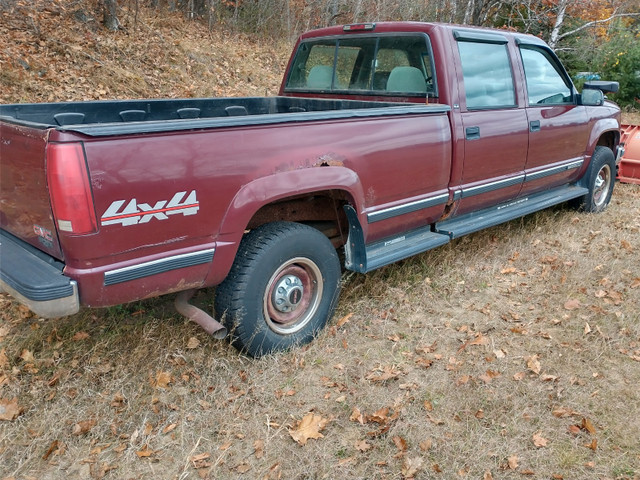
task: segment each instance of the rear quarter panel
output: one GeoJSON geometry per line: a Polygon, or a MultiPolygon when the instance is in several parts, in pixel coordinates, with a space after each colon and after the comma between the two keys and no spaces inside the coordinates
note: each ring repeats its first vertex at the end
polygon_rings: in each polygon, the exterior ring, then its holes
{"type": "MultiPolygon", "coordinates": [[[[79,237],[61,236],[61,242],[66,258],[68,273],[73,277],[86,276],[91,288],[80,289],[83,303],[95,305],[120,303],[132,299],[153,296],[173,290],[218,283],[225,277],[244,230],[252,215],[261,207],[273,201],[317,189],[345,189],[364,218],[367,210],[436,190],[446,191],[451,163],[447,114],[397,116],[195,131],[120,137],[83,138],[100,229],[97,234],[79,237]],[[212,265],[193,266],[176,272],[106,287],[101,281],[105,271],[151,261],[171,255],[188,253],[215,246],[217,250],[212,265]],[[129,203],[145,209],[161,209],[179,192],[193,193],[198,210],[188,215],[152,216],[130,215],[135,221],[104,222],[114,210],[121,214],[129,203]],[[331,175],[318,184],[316,171],[321,168],[347,171],[352,173],[331,175]]],[[[393,230],[430,222],[423,212],[413,217],[376,224],[368,233],[372,239],[393,230]]]]}

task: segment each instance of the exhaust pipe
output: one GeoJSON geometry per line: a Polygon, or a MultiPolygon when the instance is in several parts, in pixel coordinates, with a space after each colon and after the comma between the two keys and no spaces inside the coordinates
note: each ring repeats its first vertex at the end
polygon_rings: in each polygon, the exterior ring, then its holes
{"type": "Polygon", "coordinates": [[[221,324],[203,310],[187,302],[196,294],[197,288],[180,292],[175,299],[175,308],[178,312],[199,325],[210,335],[216,339],[224,339],[227,334],[227,329],[221,324]]]}

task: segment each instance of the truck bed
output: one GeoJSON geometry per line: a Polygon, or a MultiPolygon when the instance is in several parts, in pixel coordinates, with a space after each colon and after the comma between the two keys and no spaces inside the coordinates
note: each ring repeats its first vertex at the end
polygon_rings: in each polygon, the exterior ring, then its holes
{"type": "Polygon", "coordinates": [[[279,97],[246,97],[240,98],[177,99],[173,100],[129,100],[0,105],[0,121],[41,129],[54,128],[61,131],[78,132],[92,137],[155,132],[258,125],[392,115],[443,113],[449,110],[449,106],[434,104],[428,105],[385,102],[279,97]]]}

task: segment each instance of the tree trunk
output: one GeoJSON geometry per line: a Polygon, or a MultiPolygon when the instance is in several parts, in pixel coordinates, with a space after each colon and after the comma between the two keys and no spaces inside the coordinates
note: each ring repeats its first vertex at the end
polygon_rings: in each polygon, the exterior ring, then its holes
{"type": "Polygon", "coordinates": [[[555,23],[552,31],[550,35],[549,46],[553,49],[555,49],[560,35],[560,31],[563,24],[568,2],[567,0],[560,0],[558,4],[558,9],[555,23]]]}
{"type": "Polygon", "coordinates": [[[117,17],[117,0],[103,0],[103,24],[108,30],[113,31],[118,31],[120,24],[117,17]]]}

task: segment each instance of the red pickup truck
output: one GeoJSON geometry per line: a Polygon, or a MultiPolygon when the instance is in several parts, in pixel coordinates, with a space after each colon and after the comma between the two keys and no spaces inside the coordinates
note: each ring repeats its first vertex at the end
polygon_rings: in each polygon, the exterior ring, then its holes
{"type": "Polygon", "coordinates": [[[618,88],[614,82],[590,82],[579,94],[552,50],[537,37],[503,31],[427,23],[373,23],[326,28],[299,37],[277,98],[253,98],[115,101],[0,105],[1,196],[0,200],[1,288],[44,318],[71,315],[83,307],[109,306],[179,291],[175,307],[218,338],[229,330],[233,344],[253,357],[310,341],[332,316],[340,291],[342,247],[345,269],[363,273],[446,243],[455,238],[568,200],[585,211],[600,212],[608,204],[613,190],[617,158],[621,157],[620,109],[603,95],[618,88]],[[196,289],[215,285],[215,318],[187,302],[196,289]]]}

